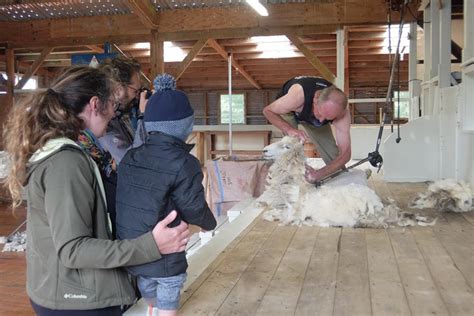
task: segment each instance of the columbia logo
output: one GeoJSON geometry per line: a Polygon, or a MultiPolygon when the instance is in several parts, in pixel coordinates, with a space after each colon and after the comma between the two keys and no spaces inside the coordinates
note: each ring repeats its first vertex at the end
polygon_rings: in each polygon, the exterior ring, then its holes
{"type": "Polygon", "coordinates": [[[67,299],[87,299],[87,295],[81,294],[76,294],[66,293],[65,295],[64,293],[64,298],[67,299]]]}

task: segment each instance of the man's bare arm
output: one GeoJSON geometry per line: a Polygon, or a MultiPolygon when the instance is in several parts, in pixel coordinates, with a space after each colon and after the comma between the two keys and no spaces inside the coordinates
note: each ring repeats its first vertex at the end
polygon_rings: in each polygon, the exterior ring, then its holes
{"type": "Polygon", "coordinates": [[[279,116],[286,114],[296,111],[298,112],[302,110],[304,103],[304,92],[302,86],[298,84],[294,84],[289,90],[287,94],[281,97],[270,104],[263,109],[263,113],[270,123],[282,131],[286,135],[298,137],[300,140],[305,141],[307,138],[306,132],[296,129],[283,119],[279,116]]]}
{"type": "Polygon", "coordinates": [[[336,119],[333,123],[335,130],[336,135],[335,136],[339,151],[339,153],[337,157],[323,168],[316,170],[312,169],[311,167],[307,167],[306,176],[307,181],[313,183],[335,172],[344,167],[346,163],[350,160],[351,156],[350,124],[350,114],[349,110],[346,110],[342,118],[336,119]]]}

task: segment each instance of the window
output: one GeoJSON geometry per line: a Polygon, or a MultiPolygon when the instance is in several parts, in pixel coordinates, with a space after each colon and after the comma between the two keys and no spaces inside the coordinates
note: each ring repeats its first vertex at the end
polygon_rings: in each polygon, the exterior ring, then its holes
{"type": "Polygon", "coordinates": [[[410,109],[409,108],[410,101],[409,100],[409,91],[403,91],[397,92],[399,91],[394,91],[394,95],[393,99],[394,105],[394,118],[398,118],[398,109],[400,106],[400,118],[408,118],[409,116],[410,109]],[[398,102],[398,94],[400,94],[400,102],[398,102]]]}
{"type": "MultiPolygon", "coordinates": [[[[232,94],[232,124],[245,124],[245,94],[232,94]]],[[[220,94],[220,124],[229,124],[229,94],[220,94]]]]}
{"type": "MultiPolygon", "coordinates": [[[[26,83],[22,89],[22,90],[37,89],[38,87],[38,81],[36,76],[32,76],[26,83]]],[[[6,94],[6,90],[5,92],[6,86],[7,76],[5,72],[0,72],[0,76],[3,78],[0,78],[0,94],[6,94]]],[[[21,78],[22,77],[15,74],[15,85],[18,83],[21,78]]]]}

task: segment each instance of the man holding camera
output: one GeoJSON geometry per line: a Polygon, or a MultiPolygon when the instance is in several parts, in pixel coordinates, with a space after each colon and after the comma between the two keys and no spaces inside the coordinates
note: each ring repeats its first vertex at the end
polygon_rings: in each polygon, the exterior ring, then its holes
{"type": "Polygon", "coordinates": [[[115,161],[117,167],[127,151],[131,148],[139,145],[143,142],[144,136],[144,131],[142,117],[146,107],[148,90],[142,88],[140,80],[140,65],[136,60],[123,57],[117,57],[100,66],[111,75],[118,84],[114,93],[116,104],[116,116],[109,123],[106,135],[99,139],[101,145],[111,154],[115,161]]]}

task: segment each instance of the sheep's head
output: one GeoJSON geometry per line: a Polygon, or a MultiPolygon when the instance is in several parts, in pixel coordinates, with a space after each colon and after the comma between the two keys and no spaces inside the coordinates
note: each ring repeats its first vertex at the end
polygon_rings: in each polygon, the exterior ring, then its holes
{"type": "Polygon", "coordinates": [[[304,153],[303,145],[296,137],[285,136],[279,141],[275,143],[271,144],[267,146],[263,149],[263,158],[271,160],[276,160],[280,158],[285,155],[292,153],[304,153]]]}

